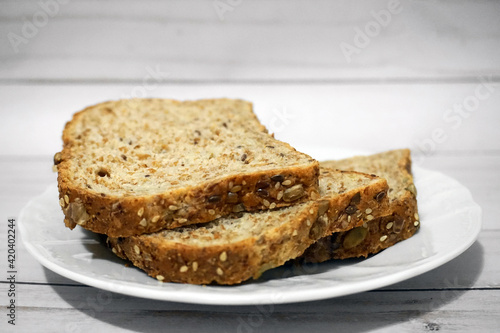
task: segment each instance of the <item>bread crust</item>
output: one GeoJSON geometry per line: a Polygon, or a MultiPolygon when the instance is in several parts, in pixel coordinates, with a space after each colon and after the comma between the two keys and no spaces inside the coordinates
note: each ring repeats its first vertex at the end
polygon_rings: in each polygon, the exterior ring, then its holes
{"type": "Polygon", "coordinates": [[[243,211],[254,211],[268,209],[270,205],[274,203],[276,208],[288,206],[292,204],[281,200],[277,200],[276,196],[271,196],[264,198],[257,194],[259,190],[257,184],[263,180],[270,181],[272,190],[275,191],[274,182],[269,179],[276,174],[287,174],[289,179],[293,180],[294,184],[302,184],[306,195],[292,203],[295,204],[303,202],[318,192],[318,181],[319,167],[317,163],[313,163],[309,168],[294,168],[273,170],[272,172],[256,172],[250,175],[237,175],[226,178],[218,182],[213,182],[190,188],[171,191],[169,193],[138,197],[123,197],[97,195],[75,187],[63,176],[59,177],[59,198],[64,199],[67,195],[69,202],[63,209],[65,216],[65,224],[72,229],[77,225],[94,232],[116,237],[124,237],[149,233],[165,229],[171,229],[185,225],[202,223],[211,221],[219,217],[228,215],[234,212],[244,205],[243,211]],[[247,183],[238,194],[240,199],[236,204],[224,202],[229,184],[238,184],[247,183]],[[79,214],[72,214],[71,205],[83,205],[88,218],[79,222],[79,214]],[[222,199],[218,202],[212,203],[208,200],[215,195],[220,195],[222,199]],[[182,209],[170,210],[171,206],[182,207],[182,209]],[[153,222],[156,216],[161,216],[157,221],[153,222]],[[268,204],[263,201],[267,200],[268,204]]]}
{"type": "MultiPolygon", "coordinates": [[[[321,238],[344,228],[352,228],[367,222],[367,215],[380,216],[387,214],[388,202],[387,195],[376,201],[377,194],[388,191],[387,180],[356,172],[343,172],[325,169],[322,173],[322,177],[336,177],[340,179],[347,176],[368,180],[370,185],[359,186],[334,195],[326,195],[317,200],[301,204],[300,213],[288,217],[287,222],[276,228],[266,228],[264,234],[249,237],[241,241],[234,243],[197,246],[179,240],[175,241],[162,237],[162,232],[149,235],[142,235],[123,238],[108,237],[108,243],[114,253],[123,259],[127,259],[150,275],[164,282],[176,282],[196,284],[235,284],[252,278],[256,279],[266,270],[279,266],[299,256],[312,244],[321,238]],[[372,214],[351,214],[352,218],[347,219],[346,210],[354,205],[358,210],[370,208],[372,214]],[[223,252],[225,253],[223,262],[219,259],[223,252]],[[192,269],[194,261],[196,268],[192,269]]],[[[280,210],[276,210],[273,218],[279,218],[280,210]]]]}
{"type": "Polygon", "coordinates": [[[310,246],[304,253],[300,260],[312,263],[318,263],[333,259],[344,259],[362,257],[368,257],[396,244],[413,236],[418,230],[420,226],[420,221],[414,217],[418,217],[416,201],[410,194],[392,205],[393,214],[375,219],[366,225],[367,233],[366,238],[357,246],[350,248],[345,245],[345,240],[350,231],[338,232],[330,236],[325,237],[310,246]]]}
{"type": "MultiPolygon", "coordinates": [[[[374,219],[365,225],[367,232],[365,237],[358,245],[351,247],[352,242],[348,238],[351,230],[346,229],[321,239],[306,250],[300,260],[307,262],[321,262],[333,259],[343,259],[361,257],[367,257],[371,254],[375,254],[397,243],[413,236],[420,229],[420,218],[418,214],[416,191],[411,170],[411,152],[407,149],[401,149],[368,156],[368,160],[378,158],[393,162],[397,171],[400,175],[401,179],[398,184],[400,193],[389,202],[389,214],[374,219]]],[[[321,162],[322,166],[334,167],[342,164],[348,160],[321,162]]],[[[375,167],[372,172],[377,173],[375,167]]]]}
{"type": "MultiPolygon", "coordinates": [[[[63,133],[64,144],[57,167],[58,171],[58,183],[60,203],[64,213],[66,226],[72,229],[77,225],[94,232],[116,237],[124,237],[154,232],[159,230],[175,228],[184,225],[208,222],[231,213],[241,211],[255,211],[288,206],[306,201],[318,193],[319,163],[305,154],[301,154],[308,162],[295,166],[277,165],[275,169],[246,172],[237,172],[215,179],[210,179],[195,185],[184,187],[150,195],[111,195],[97,192],[88,188],[75,184],[70,166],[77,157],[73,151],[76,144],[72,135],[74,126],[83,121],[86,112],[95,108],[109,105],[109,111],[114,102],[106,102],[85,109],[75,114],[72,120],[67,123],[63,133]],[[303,195],[291,201],[287,201],[283,198],[278,199],[279,190],[287,190],[283,185],[275,186],[280,181],[274,181],[273,176],[281,175],[293,185],[302,186],[303,195]],[[231,190],[236,184],[242,189],[232,195],[231,201],[228,197],[231,190]],[[263,181],[269,188],[264,196],[260,187],[263,181]]],[[[267,133],[265,127],[258,121],[250,106],[249,121],[255,124],[257,131],[267,133]]],[[[296,152],[294,148],[269,136],[275,142],[285,149],[296,152]]],[[[190,102],[210,104],[222,100],[202,100],[190,102]]],[[[170,103],[183,103],[178,101],[166,100],[170,103]]],[[[235,103],[247,103],[236,99],[235,103]]]]}
{"type": "Polygon", "coordinates": [[[326,213],[327,214],[328,224],[324,232],[324,237],[328,236],[334,233],[354,228],[365,224],[378,217],[387,215],[390,210],[388,198],[386,194],[389,188],[386,180],[373,175],[366,174],[355,171],[348,171],[336,170],[326,167],[320,168],[321,177],[335,177],[334,175],[339,172],[345,175],[357,175],[364,178],[371,179],[373,183],[362,188],[351,189],[336,196],[328,198],[329,208],[326,213]],[[382,198],[379,197],[383,194],[382,198]]]}
{"type": "Polygon", "coordinates": [[[123,238],[108,238],[108,244],[119,257],[130,260],[133,264],[146,272],[151,276],[163,282],[172,282],[196,284],[208,284],[212,283],[230,285],[240,283],[251,278],[257,279],[265,270],[282,265],[289,259],[300,255],[315,239],[311,237],[312,230],[317,230],[324,226],[318,218],[318,204],[313,202],[303,204],[301,211],[291,222],[269,230],[264,235],[250,237],[241,241],[227,245],[197,246],[179,243],[174,241],[166,241],[162,238],[149,235],[135,236],[123,238]]]}

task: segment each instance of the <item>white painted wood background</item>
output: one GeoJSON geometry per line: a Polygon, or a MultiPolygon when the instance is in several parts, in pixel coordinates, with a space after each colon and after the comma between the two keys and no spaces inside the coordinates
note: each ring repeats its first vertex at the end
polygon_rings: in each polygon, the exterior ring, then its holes
{"type": "MultiPolygon", "coordinates": [[[[170,331],[176,332],[291,331],[395,331],[496,331],[500,324],[499,218],[500,214],[500,2],[494,1],[392,1],[221,0],[180,1],[54,0],[30,1],[0,1],[0,217],[5,225],[0,228],[1,245],[6,243],[7,217],[17,217],[24,204],[56,180],[51,170],[52,154],[61,148],[60,136],[65,122],[79,109],[104,100],[143,95],[170,98],[237,97],[253,101],[259,118],[280,138],[303,150],[331,149],[333,155],[348,150],[377,151],[400,147],[412,147],[417,165],[447,173],[467,186],[483,209],[483,230],[477,242],[460,257],[426,274],[380,290],[317,302],[272,306],[263,314],[255,307],[211,307],[145,300],[113,294],[76,283],[43,268],[25,251],[18,238],[18,325],[11,327],[2,311],[1,332],[170,331]],[[241,319],[262,319],[258,327],[242,328],[241,319]],[[378,26],[374,14],[398,8],[378,26]],[[340,48],[348,44],[360,51],[347,58],[340,48]],[[104,295],[109,301],[96,312],[95,301],[104,295]],[[230,5],[225,13],[217,12],[213,3],[230,5]],[[371,38],[358,37],[368,27],[371,38]],[[29,34],[30,23],[36,27],[29,34]]],[[[0,303],[3,309],[8,302],[6,278],[0,278],[0,303]]],[[[6,272],[6,259],[1,259],[0,272],[6,272]]],[[[1,257],[7,257],[4,244],[1,257]]]]}

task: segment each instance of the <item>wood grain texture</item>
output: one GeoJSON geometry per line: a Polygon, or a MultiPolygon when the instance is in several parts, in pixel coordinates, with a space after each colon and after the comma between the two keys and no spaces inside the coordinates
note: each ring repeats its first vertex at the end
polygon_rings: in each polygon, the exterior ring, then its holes
{"type": "Polygon", "coordinates": [[[122,296],[92,288],[64,286],[38,286],[26,285],[20,287],[19,303],[23,305],[18,313],[29,320],[20,319],[16,328],[23,332],[35,331],[40,332],[85,332],[89,330],[108,331],[112,332],[133,331],[163,332],[167,327],[169,332],[190,332],[202,330],[206,332],[282,332],[327,331],[420,332],[439,330],[457,332],[469,331],[479,328],[485,332],[493,332],[499,323],[497,312],[499,290],[390,291],[376,291],[316,302],[294,304],[228,307],[224,306],[206,306],[154,301],[122,296]],[[62,321],[57,318],[66,318],[71,320],[62,321]]]}
{"type": "Polygon", "coordinates": [[[375,81],[416,79],[439,80],[473,79],[480,74],[499,76],[500,38],[500,3],[486,0],[470,2],[401,1],[398,14],[394,14],[382,24],[377,23],[373,13],[389,10],[389,1],[358,1],[353,5],[346,1],[243,1],[221,16],[214,7],[213,1],[143,1],[139,2],[129,1],[107,1],[103,4],[92,1],[72,1],[59,7],[45,22],[41,18],[35,32],[23,35],[23,26],[28,22],[35,22],[42,8],[35,2],[3,1],[0,28],[0,65],[0,79],[27,82],[34,80],[98,81],[117,80],[142,80],[146,66],[157,66],[170,73],[168,80],[340,80],[349,81],[362,79],[375,81]],[[14,48],[8,37],[14,33],[26,41],[14,48]],[[343,42],[358,50],[347,58],[341,48],[343,42]],[[358,30],[371,32],[364,40],[358,30]]]}
{"type": "MultiPolygon", "coordinates": [[[[147,92],[148,97],[191,99],[222,97],[242,98],[254,102],[254,109],[259,118],[278,139],[286,141],[299,150],[309,151],[318,147],[336,154],[341,148],[360,151],[381,151],[395,148],[408,147],[427,156],[443,151],[453,151],[500,152],[500,131],[498,133],[500,96],[500,84],[493,83],[491,92],[473,108],[463,113],[454,110],[455,105],[463,105],[465,101],[473,100],[477,89],[483,87],[478,79],[477,83],[447,84],[423,84],[401,85],[396,84],[322,85],[295,84],[291,85],[234,85],[226,84],[154,85],[147,92]]],[[[3,121],[0,125],[1,135],[6,138],[15,138],[15,145],[0,145],[0,155],[50,155],[61,149],[61,134],[65,123],[71,119],[72,114],[88,106],[107,100],[129,97],[143,85],[9,85],[1,86],[0,99],[4,102],[1,113],[3,121]]],[[[488,92],[487,88],[481,88],[481,94],[488,92]]]]}
{"type": "MultiPolygon", "coordinates": [[[[451,285],[460,288],[475,287],[479,288],[498,287],[500,283],[498,279],[500,269],[495,263],[500,253],[500,246],[497,240],[500,236],[500,229],[496,217],[500,212],[496,203],[500,201],[500,178],[491,178],[491,174],[500,169],[500,157],[479,156],[473,159],[467,156],[433,156],[426,159],[423,167],[431,168],[442,172],[456,178],[471,190],[475,199],[483,209],[483,231],[480,235],[478,242],[464,254],[446,265],[421,276],[388,288],[391,289],[446,289],[451,285]]],[[[17,217],[22,207],[33,197],[44,191],[47,186],[55,183],[56,174],[51,171],[51,160],[50,156],[31,157],[0,157],[0,182],[5,190],[0,193],[0,208],[5,220],[9,217],[17,217]]],[[[19,281],[29,283],[78,284],[47,270],[43,269],[41,265],[27,252],[18,238],[19,274],[19,281]]],[[[0,228],[0,239],[6,239],[6,228],[0,228]]],[[[0,269],[4,269],[6,262],[0,261],[0,269]]]]}
{"type": "MultiPolygon", "coordinates": [[[[484,0],[474,1],[401,0],[400,11],[367,40],[358,31],[377,27],[375,16],[388,9],[389,0],[330,1],[284,0],[229,1],[232,10],[218,14],[212,0],[137,1],[49,0],[63,2],[31,36],[23,35],[23,28],[44,16],[39,1],[0,0],[0,218],[17,217],[26,202],[56,181],[51,169],[52,154],[61,149],[62,128],[76,110],[106,100],[137,96],[178,98],[231,97],[253,100],[258,116],[278,138],[312,154],[327,151],[334,157],[357,151],[373,152],[409,146],[413,151],[415,164],[451,175],[467,187],[483,210],[483,229],[477,242],[458,258],[425,274],[379,290],[329,300],[294,304],[238,307],[206,306],[154,301],[115,294],[76,283],[46,269],[27,253],[18,237],[18,326],[7,325],[3,311],[0,332],[140,332],[279,332],[391,332],[466,331],[497,332],[500,325],[499,233],[500,199],[500,112],[500,2],[484,0]],[[359,50],[347,58],[340,45],[355,46],[359,50]],[[26,39],[15,48],[9,39],[15,34],[26,39]]],[[[0,278],[0,305],[4,308],[8,301],[6,278],[0,278]]],[[[7,230],[5,224],[0,229],[0,244],[5,244],[7,230]]],[[[6,272],[6,260],[1,260],[0,272],[6,272]]],[[[5,259],[5,246],[0,251],[5,259]]]]}

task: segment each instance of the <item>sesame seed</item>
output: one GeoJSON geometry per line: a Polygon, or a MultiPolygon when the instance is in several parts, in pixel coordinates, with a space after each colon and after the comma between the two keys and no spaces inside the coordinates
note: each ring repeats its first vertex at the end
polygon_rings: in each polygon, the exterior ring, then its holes
{"type": "Polygon", "coordinates": [[[216,271],[218,275],[222,276],[223,275],[223,271],[219,266],[216,271]]]}
{"type": "Polygon", "coordinates": [[[244,186],[248,183],[244,180],[242,182],[243,187],[244,186]]]}
{"type": "Polygon", "coordinates": [[[173,205],[169,205],[169,210],[170,210],[174,211],[179,209],[177,206],[173,205]]]}
{"type": "Polygon", "coordinates": [[[196,261],[192,263],[192,267],[193,271],[197,271],[198,267],[198,263],[196,261]]]}
{"type": "Polygon", "coordinates": [[[224,262],[225,261],[227,260],[227,255],[226,251],[225,251],[221,253],[219,257],[220,261],[224,262]]]}
{"type": "Polygon", "coordinates": [[[374,219],[375,218],[371,215],[367,215],[366,218],[369,222],[370,221],[374,219]]]}
{"type": "Polygon", "coordinates": [[[415,213],[414,216],[415,220],[419,220],[419,216],[418,213],[415,213]]]}
{"type": "Polygon", "coordinates": [[[60,198],[59,203],[61,207],[65,207],[65,202],[63,198],[60,198]]]}
{"type": "Polygon", "coordinates": [[[271,203],[269,207],[270,209],[274,209],[276,207],[276,203],[272,202],[274,203],[271,203]]]}
{"type": "Polygon", "coordinates": [[[291,183],[291,180],[286,180],[282,182],[282,185],[287,186],[291,185],[292,181],[291,183]]]}
{"type": "Polygon", "coordinates": [[[263,202],[264,206],[269,207],[270,206],[270,202],[268,200],[264,199],[263,198],[263,202]]]}
{"type": "Polygon", "coordinates": [[[234,184],[231,180],[228,185],[228,187],[230,190],[233,186],[234,184]]]}
{"type": "Polygon", "coordinates": [[[148,224],[146,219],[144,217],[139,223],[140,225],[144,227],[148,225],[146,224],[148,224]]]}
{"type": "Polygon", "coordinates": [[[312,216],[314,213],[314,209],[311,208],[309,211],[309,212],[312,216]]]}
{"type": "Polygon", "coordinates": [[[292,236],[297,236],[298,234],[297,230],[294,230],[292,234],[292,236]]]}
{"type": "Polygon", "coordinates": [[[237,185],[233,187],[232,187],[230,191],[234,193],[241,191],[242,187],[243,186],[237,185]]]}
{"type": "Polygon", "coordinates": [[[215,210],[211,209],[209,210],[208,211],[210,215],[215,215],[215,210]]]}
{"type": "Polygon", "coordinates": [[[112,252],[116,254],[117,252],[117,251],[113,246],[112,251],[112,252]]]}
{"type": "Polygon", "coordinates": [[[419,225],[419,221],[415,221],[414,224],[415,228],[416,227],[419,225]]]}
{"type": "Polygon", "coordinates": [[[372,213],[372,209],[368,208],[365,210],[366,215],[367,214],[368,214],[372,213]]]}
{"type": "Polygon", "coordinates": [[[393,222],[389,222],[386,226],[386,229],[391,229],[393,225],[393,222]]]}
{"type": "Polygon", "coordinates": [[[140,250],[138,246],[136,245],[134,245],[134,250],[136,254],[140,254],[140,250]]]}
{"type": "Polygon", "coordinates": [[[387,235],[382,235],[384,236],[380,237],[380,241],[383,242],[387,239],[387,235]]]}
{"type": "Polygon", "coordinates": [[[65,204],[69,204],[69,199],[68,195],[64,195],[64,201],[67,203],[65,204]]]}
{"type": "Polygon", "coordinates": [[[348,219],[347,217],[348,222],[351,222],[351,215],[348,215],[348,219]]]}
{"type": "Polygon", "coordinates": [[[277,200],[281,200],[281,199],[283,196],[284,192],[283,191],[279,191],[281,192],[278,192],[277,196],[277,200]]]}
{"type": "Polygon", "coordinates": [[[156,278],[157,280],[162,281],[164,280],[164,276],[160,275],[157,275],[156,278]]]}
{"type": "Polygon", "coordinates": [[[278,189],[280,186],[281,185],[280,182],[277,182],[274,187],[276,188],[274,189],[278,189]]]}
{"type": "Polygon", "coordinates": [[[368,225],[365,221],[362,226],[366,229],[367,227],[368,229],[368,225]]]}
{"type": "Polygon", "coordinates": [[[140,218],[142,216],[144,212],[144,208],[142,207],[138,210],[137,214],[140,218]]]}
{"type": "Polygon", "coordinates": [[[182,273],[186,272],[187,270],[188,272],[188,266],[185,265],[181,267],[179,271],[182,273]]]}
{"type": "Polygon", "coordinates": [[[161,216],[157,215],[153,217],[151,221],[152,223],[156,223],[160,218],[160,217],[161,216]]]}
{"type": "Polygon", "coordinates": [[[309,220],[306,221],[307,226],[310,226],[311,225],[311,221],[309,220]]]}

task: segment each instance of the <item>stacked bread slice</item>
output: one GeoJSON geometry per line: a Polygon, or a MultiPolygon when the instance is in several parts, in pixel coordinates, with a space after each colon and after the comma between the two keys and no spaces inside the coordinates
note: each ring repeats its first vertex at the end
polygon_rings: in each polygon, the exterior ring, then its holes
{"type": "Polygon", "coordinates": [[[375,219],[363,226],[334,233],[320,240],[307,249],[301,258],[309,262],[321,262],[332,259],[343,259],[357,257],[367,257],[410,237],[419,229],[420,223],[416,198],[417,194],[411,169],[411,154],[409,149],[400,149],[367,156],[359,156],[337,161],[326,161],[321,163],[321,167],[328,167],[346,170],[356,170],[377,175],[386,179],[390,188],[388,192],[389,204],[389,214],[375,219]]]}
{"type": "Polygon", "coordinates": [[[146,99],[108,102],[90,107],[76,114],[63,131],[63,150],[56,158],[61,205],[66,217],[66,225],[72,228],[77,224],[89,230],[111,236],[130,236],[192,224],[207,222],[231,213],[283,207],[308,200],[318,194],[319,163],[288,145],[273,138],[259,122],[248,102],[226,99],[181,102],[172,100],[146,99]]]}
{"type": "Polygon", "coordinates": [[[160,281],[200,284],[234,284],[257,277],[263,272],[295,258],[316,262],[336,258],[363,256],[374,253],[412,235],[418,227],[418,217],[409,150],[390,152],[401,158],[397,161],[391,157],[359,157],[352,161],[326,162],[322,164],[270,135],[254,114],[250,103],[241,100],[219,99],[182,102],[162,99],[141,99],[106,102],[90,107],[76,114],[63,131],[63,150],[53,158],[58,171],[59,201],[65,216],[65,225],[73,229],[76,225],[108,236],[108,243],[114,253],[132,263],[160,281]],[[382,163],[386,168],[374,168],[374,163],[382,163]],[[381,226],[391,231],[381,235],[381,226]]]}

